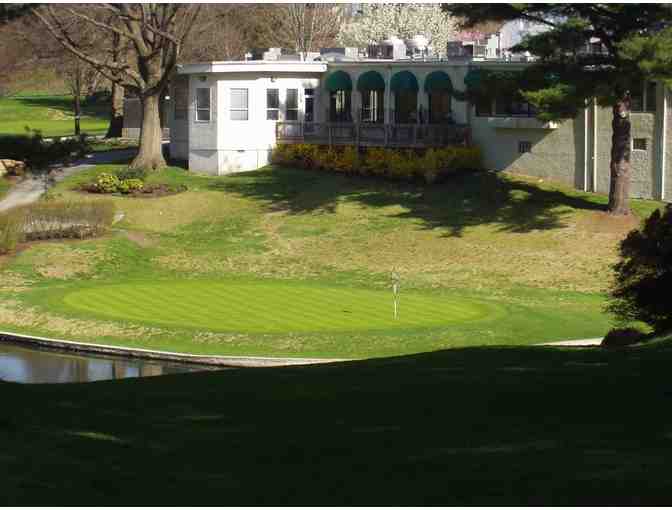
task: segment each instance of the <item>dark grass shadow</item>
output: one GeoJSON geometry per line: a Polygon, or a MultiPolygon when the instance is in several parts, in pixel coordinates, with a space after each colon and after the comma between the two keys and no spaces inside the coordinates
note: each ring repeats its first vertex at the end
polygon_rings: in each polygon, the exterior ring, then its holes
{"type": "Polygon", "coordinates": [[[324,172],[282,168],[268,170],[239,174],[212,184],[209,188],[223,190],[267,202],[270,209],[296,214],[320,212],[332,213],[340,200],[352,201],[374,207],[400,206],[406,210],[396,217],[421,220],[425,229],[446,229],[446,235],[460,237],[466,227],[493,224],[502,232],[522,233],[566,227],[563,219],[574,210],[606,210],[606,198],[597,195],[583,196],[576,192],[543,189],[533,184],[495,172],[466,173],[453,176],[443,182],[429,186],[370,178],[342,176],[324,172]]]}
{"type": "Polygon", "coordinates": [[[4,482],[3,495],[21,496],[23,505],[40,502],[77,504],[103,495],[109,503],[185,504],[197,494],[200,505],[220,502],[224,485],[228,504],[358,505],[572,505],[589,503],[670,504],[672,484],[665,468],[672,446],[668,436],[671,416],[668,369],[672,354],[669,340],[658,345],[620,350],[501,347],[456,349],[399,357],[314,366],[208,372],[88,384],[24,386],[0,383],[3,400],[11,411],[0,418],[0,439],[4,440],[0,466],[11,468],[4,482]],[[35,463],[33,458],[46,452],[48,462],[35,463]],[[77,491],[69,490],[76,474],[77,491]]]}

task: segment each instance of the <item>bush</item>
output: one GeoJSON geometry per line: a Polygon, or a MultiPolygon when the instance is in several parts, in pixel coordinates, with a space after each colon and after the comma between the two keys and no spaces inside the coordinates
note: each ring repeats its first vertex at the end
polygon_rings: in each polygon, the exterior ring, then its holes
{"type": "Polygon", "coordinates": [[[116,175],[107,173],[102,173],[97,176],[95,184],[96,190],[100,193],[113,193],[118,192],[120,183],[120,179],[116,175]]]}
{"type": "Polygon", "coordinates": [[[649,325],[657,333],[672,330],[672,299],[669,299],[669,291],[672,287],[672,204],[668,204],[662,214],[660,210],[654,211],[646,221],[641,229],[631,231],[621,243],[619,249],[620,261],[614,265],[615,276],[610,292],[610,301],[606,309],[623,322],[640,321],[649,325]]]}
{"type": "Polygon", "coordinates": [[[127,168],[129,167],[118,170],[116,173],[116,175],[120,181],[128,180],[131,179],[135,180],[139,180],[143,182],[147,179],[148,172],[145,168],[127,168]]]}
{"type": "Polygon", "coordinates": [[[635,328],[629,327],[623,328],[615,328],[609,331],[600,344],[601,346],[610,348],[615,347],[622,347],[635,344],[643,340],[645,336],[643,332],[635,328]]]}
{"type": "Polygon", "coordinates": [[[33,171],[45,169],[48,165],[75,157],[80,157],[90,151],[90,143],[84,134],[79,138],[59,140],[51,142],[46,142],[39,131],[34,130],[28,135],[0,135],[0,154],[4,158],[22,161],[33,171]]]}
{"type": "Polygon", "coordinates": [[[338,148],[306,144],[297,144],[293,145],[279,145],[273,150],[271,161],[276,164],[301,167],[307,169],[317,169],[352,174],[380,176],[400,180],[421,180],[430,184],[453,173],[482,169],[480,149],[471,147],[450,147],[422,150],[369,148],[359,151],[353,146],[338,148]]]}
{"type": "Polygon", "coordinates": [[[144,184],[141,180],[137,179],[127,179],[120,181],[117,187],[118,191],[125,194],[144,189],[143,188],[144,184]]]}

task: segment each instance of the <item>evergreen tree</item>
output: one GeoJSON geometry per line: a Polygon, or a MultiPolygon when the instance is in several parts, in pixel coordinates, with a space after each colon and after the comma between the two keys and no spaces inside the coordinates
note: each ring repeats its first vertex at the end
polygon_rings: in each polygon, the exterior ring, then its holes
{"type": "Polygon", "coordinates": [[[548,25],[548,31],[529,36],[511,50],[515,52],[529,52],[538,58],[529,70],[519,75],[517,87],[522,97],[537,108],[539,118],[543,120],[560,120],[573,117],[594,98],[602,106],[611,107],[613,116],[612,124],[611,179],[608,211],[616,216],[629,214],[628,198],[631,169],[630,160],[630,132],[631,90],[640,88],[645,80],[657,80],[668,86],[672,81],[672,30],[665,27],[672,21],[672,11],[669,4],[444,4],[443,9],[450,14],[463,20],[462,24],[466,29],[484,21],[508,21],[521,19],[548,25]]]}

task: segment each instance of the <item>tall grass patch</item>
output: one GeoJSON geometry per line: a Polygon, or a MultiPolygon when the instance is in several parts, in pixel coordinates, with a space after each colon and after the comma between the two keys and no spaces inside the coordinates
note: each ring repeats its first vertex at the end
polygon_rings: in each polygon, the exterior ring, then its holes
{"type": "Polygon", "coordinates": [[[74,238],[79,239],[101,235],[111,226],[114,218],[114,204],[110,201],[97,201],[95,202],[41,202],[14,209],[0,216],[0,253],[10,253],[14,251],[18,243],[25,241],[53,239],[74,238]]]}

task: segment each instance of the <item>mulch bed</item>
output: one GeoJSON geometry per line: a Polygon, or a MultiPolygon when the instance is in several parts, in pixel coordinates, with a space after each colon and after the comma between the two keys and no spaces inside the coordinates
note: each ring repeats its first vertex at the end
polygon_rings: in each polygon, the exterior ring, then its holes
{"type": "Polygon", "coordinates": [[[80,188],[79,191],[85,193],[105,195],[118,196],[133,198],[157,198],[174,195],[187,191],[187,187],[185,185],[171,186],[164,184],[152,184],[150,185],[145,185],[142,190],[137,190],[126,193],[113,193],[107,194],[101,193],[94,188],[85,185],[80,188]]]}

